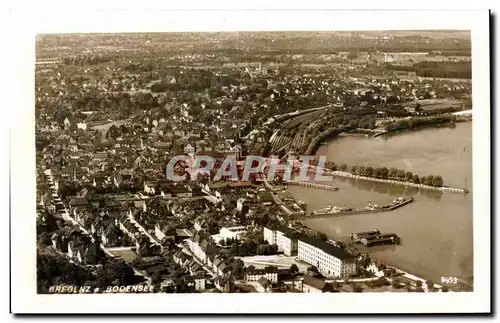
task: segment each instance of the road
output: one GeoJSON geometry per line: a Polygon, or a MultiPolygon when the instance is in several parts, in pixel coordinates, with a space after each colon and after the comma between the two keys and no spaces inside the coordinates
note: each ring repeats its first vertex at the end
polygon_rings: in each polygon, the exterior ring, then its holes
{"type": "Polygon", "coordinates": [[[280,206],[280,207],[283,211],[289,215],[294,215],[295,213],[286,207],[286,206],[275,191],[274,190],[272,186],[268,183],[266,176],[259,174],[260,177],[264,183],[264,185],[268,188],[275,203],[280,206]]]}
{"type": "Polygon", "coordinates": [[[191,251],[185,244],[181,243],[177,245],[183,250],[183,251],[194,259],[203,269],[213,277],[217,277],[217,274],[210,268],[205,264],[191,252],[191,251]]]}

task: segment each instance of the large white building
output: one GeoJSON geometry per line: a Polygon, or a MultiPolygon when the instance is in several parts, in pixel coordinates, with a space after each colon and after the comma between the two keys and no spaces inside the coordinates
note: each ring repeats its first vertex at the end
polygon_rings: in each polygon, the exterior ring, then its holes
{"type": "Polygon", "coordinates": [[[316,267],[320,272],[326,276],[340,277],[344,278],[356,273],[356,267],[355,256],[349,253],[340,247],[324,242],[321,239],[304,236],[298,240],[298,258],[303,261],[316,267]]]}
{"type": "Polygon", "coordinates": [[[296,254],[297,250],[297,240],[293,238],[293,230],[288,228],[272,229],[264,227],[263,234],[265,241],[272,245],[274,244],[278,246],[278,251],[283,253],[288,256],[296,254]]]}
{"type": "Polygon", "coordinates": [[[256,282],[258,281],[263,277],[270,281],[272,283],[277,283],[278,281],[278,268],[274,266],[269,266],[262,269],[260,269],[248,270],[245,274],[245,280],[248,282],[256,282]]]}
{"type": "Polygon", "coordinates": [[[224,227],[220,229],[219,234],[213,235],[212,237],[215,241],[220,242],[221,240],[232,239],[240,239],[240,236],[246,234],[247,230],[245,226],[236,226],[234,227],[224,227]]]}

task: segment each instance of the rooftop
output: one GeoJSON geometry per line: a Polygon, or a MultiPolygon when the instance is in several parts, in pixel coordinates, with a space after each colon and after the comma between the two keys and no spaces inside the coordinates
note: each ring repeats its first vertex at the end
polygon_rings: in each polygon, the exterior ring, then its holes
{"type": "Polygon", "coordinates": [[[343,249],[337,246],[324,242],[320,239],[307,236],[303,235],[298,240],[318,248],[322,250],[326,253],[331,255],[341,260],[353,259],[355,256],[349,253],[343,249]]]}

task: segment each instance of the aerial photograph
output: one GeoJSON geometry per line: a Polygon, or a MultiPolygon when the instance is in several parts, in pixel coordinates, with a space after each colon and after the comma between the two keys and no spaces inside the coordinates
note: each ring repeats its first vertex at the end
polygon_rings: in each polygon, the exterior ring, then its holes
{"type": "Polygon", "coordinates": [[[465,30],[347,31],[92,33],[42,34],[36,35],[35,92],[36,192],[36,273],[38,294],[131,293],[442,293],[474,292],[472,121],[472,70],[471,33],[465,30]]]}

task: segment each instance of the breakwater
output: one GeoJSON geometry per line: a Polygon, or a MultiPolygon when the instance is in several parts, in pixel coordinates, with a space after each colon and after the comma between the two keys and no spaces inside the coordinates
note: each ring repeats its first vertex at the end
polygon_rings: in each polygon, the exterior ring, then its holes
{"type": "Polygon", "coordinates": [[[350,178],[376,182],[394,184],[420,188],[427,189],[464,194],[468,194],[470,192],[466,189],[447,187],[439,187],[422,184],[419,184],[411,182],[388,179],[385,179],[356,175],[347,172],[337,171],[330,171],[329,174],[334,176],[350,178]]]}
{"type": "Polygon", "coordinates": [[[285,184],[291,185],[295,185],[309,187],[323,189],[334,191],[338,190],[338,187],[329,185],[322,184],[311,182],[307,182],[291,180],[289,180],[285,182],[287,183],[285,184]]]}

